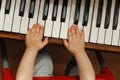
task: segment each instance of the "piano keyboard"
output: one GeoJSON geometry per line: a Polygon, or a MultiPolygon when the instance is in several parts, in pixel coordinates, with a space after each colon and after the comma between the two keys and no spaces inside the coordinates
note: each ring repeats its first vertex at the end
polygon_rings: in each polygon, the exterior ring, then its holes
{"type": "Polygon", "coordinates": [[[102,44],[113,45],[120,46],[120,15],[119,17],[120,12],[119,8],[120,4],[119,0],[96,0],[95,5],[93,18],[90,37],[90,42],[102,44]]]}
{"type": "Polygon", "coordinates": [[[67,39],[67,32],[70,25],[75,24],[79,26],[79,28],[82,28],[83,27],[85,31],[85,42],[89,42],[93,43],[104,44],[109,45],[120,46],[120,15],[119,17],[120,12],[119,8],[120,4],[120,1],[118,0],[0,0],[0,31],[14,32],[15,33],[26,34],[27,30],[32,27],[33,24],[38,23],[42,24],[45,28],[44,32],[44,36],[46,36],[56,38],[60,38],[67,39]]]}

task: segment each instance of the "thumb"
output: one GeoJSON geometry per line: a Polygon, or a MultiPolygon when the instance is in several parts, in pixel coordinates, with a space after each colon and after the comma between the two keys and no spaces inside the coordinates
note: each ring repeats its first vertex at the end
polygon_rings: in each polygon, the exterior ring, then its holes
{"type": "Polygon", "coordinates": [[[44,46],[48,44],[48,37],[47,37],[43,40],[43,44],[44,46]]]}
{"type": "Polygon", "coordinates": [[[67,47],[68,49],[68,41],[65,39],[63,39],[63,42],[66,48],[67,47]]]}

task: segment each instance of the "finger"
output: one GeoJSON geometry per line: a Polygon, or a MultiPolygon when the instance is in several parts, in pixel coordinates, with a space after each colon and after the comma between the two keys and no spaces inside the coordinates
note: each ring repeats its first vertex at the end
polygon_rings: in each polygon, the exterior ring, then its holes
{"type": "Polygon", "coordinates": [[[75,26],[75,30],[77,34],[80,34],[80,31],[78,27],[79,26],[75,26]]]}
{"type": "Polygon", "coordinates": [[[81,30],[81,35],[80,36],[83,41],[84,41],[84,36],[85,36],[83,27],[81,30]]]}
{"type": "Polygon", "coordinates": [[[42,25],[38,24],[39,27],[42,27],[40,26],[42,25]]]}
{"type": "Polygon", "coordinates": [[[73,24],[72,29],[72,39],[75,40],[77,36],[76,34],[75,27],[73,24]]]}
{"type": "Polygon", "coordinates": [[[27,32],[26,39],[29,38],[31,31],[31,30],[30,28],[27,32]]]}
{"type": "Polygon", "coordinates": [[[32,28],[32,32],[36,32],[35,31],[36,24],[34,24],[32,28]]]}
{"type": "Polygon", "coordinates": [[[42,23],[41,25],[40,23],[39,25],[43,27],[42,23]]]}
{"type": "Polygon", "coordinates": [[[40,26],[40,30],[39,34],[41,39],[43,38],[43,33],[44,29],[43,26],[40,26]]]}
{"type": "Polygon", "coordinates": [[[35,38],[41,39],[40,34],[41,36],[40,31],[41,27],[38,25],[36,29],[35,35],[33,35],[37,37],[35,38]]]}
{"type": "Polygon", "coordinates": [[[71,26],[68,30],[68,40],[69,42],[73,39],[72,38],[71,28],[71,26]]]}
{"type": "Polygon", "coordinates": [[[48,37],[46,37],[43,42],[43,44],[44,46],[48,44],[48,37]]]}
{"type": "Polygon", "coordinates": [[[33,24],[32,27],[29,28],[33,29],[36,25],[37,24],[33,24]]]}
{"type": "Polygon", "coordinates": [[[80,38],[81,31],[82,30],[78,28],[78,27],[77,25],[75,29],[76,33],[76,37],[79,38],[80,38]]]}
{"type": "Polygon", "coordinates": [[[40,25],[38,23],[35,29],[35,30],[38,34],[40,31],[40,25]]]}
{"type": "Polygon", "coordinates": [[[37,24],[34,24],[31,31],[30,35],[32,38],[30,39],[34,39],[33,40],[37,38],[36,32],[37,26],[37,24]]]}
{"type": "Polygon", "coordinates": [[[65,39],[63,39],[63,42],[66,48],[67,47],[68,49],[68,41],[65,39]]]}

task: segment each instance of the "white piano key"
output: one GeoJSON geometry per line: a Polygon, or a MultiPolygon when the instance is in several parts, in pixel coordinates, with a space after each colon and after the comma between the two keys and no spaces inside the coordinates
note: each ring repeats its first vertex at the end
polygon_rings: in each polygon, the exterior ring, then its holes
{"type": "Polygon", "coordinates": [[[25,34],[27,33],[28,25],[29,20],[28,16],[30,4],[30,0],[26,0],[25,10],[24,15],[22,18],[21,22],[20,33],[25,34]]]}
{"type": "Polygon", "coordinates": [[[48,17],[46,21],[44,33],[44,36],[51,37],[52,35],[52,31],[53,21],[51,20],[52,18],[52,14],[54,2],[54,0],[50,0],[49,10],[48,15],[48,17]]]}
{"type": "Polygon", "coordinates": [[[57,38],[59,38],[60,29],[61,23],[60,21],[62,9],[63,0],[59,0],[58,11],[56,21],[54,21],[53,26],[52,37],[57,38]]]}
{"type": "Polygon", "coordinates": [[[119,29],[115,30],[113,30],[113,31],[112,34],[113,32],[112,39],[112,45],[117,46],[119,46],[119,32],[120,26],[119,29]]]}
{"type": "Polygon", "coordinates": [[[40,8],[39,12],[38,23],[40,23],[43,27],[45,25],[45,21],[43,20],[42,19],[44,6],[45,0],[41,0],[40,8]]]}
{"type": "Polygon", "coordinates": [[[90,38],[90,42],[95,43],[97,42],[98,29],[98,27],[96,27],[97,17],[98,12],[99,0],[96,0],[95,2],[95,6],[93,16],[93,20],[92,25],[90,38]]]}
{"type": "Polygon", "coordinates": [[[15,7],[15,0],[12,0],[11,4],[10,13],[5,15],[6,17],[5,18],[4,31],[11,31],[12,27],[13,20],[13,16],[15,7]]]}
{"type": "Polygon", "coordinates": [[[74,24],[74,17],[76,5],[76,0],[72,0],[72,4],[70,17],[69,27],[74,24]]]}
{"type": "Polygon", "coordinates": [[[100,26],[98,35],[98,39],[97,43],[104,44],[105,35],[105,31],[104,26],[106,13],[107,1],[108,0],[104,0],[103,9],[102,17],[102,21],[100,26]]]}
{"type": "Polygon", "coordinates": [[[87,26],[84,26],[85,38],[85,42],[88,42],[89,40],[90,31],[92,19],[93,9],[94,4],[94,0],[91,0],[90,3],[89,16],[88,22],[87,26]]]}
{"type": "Polygon", "coordinates": [[[0,30],[3,30],[4,25],[4,21],[5,13],[4,15],[5,9],[6,0],[2,0],[2,3],[0,13],[0,30]]]}
{"type": "Polygon", "coordinates": [[[40,0],[36,0],[36,2],[34,14],[33,18],[30,18],[29,27],[30,28],[32,28],[33,24],[36,24],[37,22],[38,13],[39,9],[40,0]]]}
{"type": "Polygon", "coordinates": [[[119,9],[119,14],[118,25],[116,30],[113,30],[112,43],[112,45],[116,46],[120,46],[120,11],[119,9]]]}
{"type": "Polygon", "coordinates": [[[19,33],[20,29],[21,16],[19,16],[20,1],[22,0],[17,0],[16,5],[14,17],[13,21],[12,32],[16,32],[19,33]]]}
{"type": "Polygon", "coordinates": [[[79,29],[83,27],[82,24],[84,13],[84,9],[86,0],[82,0],[81,2],[81,6],[79,19],[78,25],[79,29]]]}
{"type": "MultiPolygon", "coordinates": [[[[67,39],[67,34],[68,36],[67,32],[68,34],[69,21],[70,12],[72,1],[73,0],[68,0],[67,10],[66,21],[64,22],[62,22],[60,35],[60,38],[65,39],[67,39]]],[[[74,19],[73,18],[73,20],[74,20],[74,19]]]]}
{"type": "Polygon", "coordinates": [[[112,44],[112,33],[113,21],[114,14],[115,4],[115,0],[113,0],[112,3],[111,10],[110,23],[109,27],[110,28],[106,29],[105,40],[105,44],[110,45],[112,44]]]}

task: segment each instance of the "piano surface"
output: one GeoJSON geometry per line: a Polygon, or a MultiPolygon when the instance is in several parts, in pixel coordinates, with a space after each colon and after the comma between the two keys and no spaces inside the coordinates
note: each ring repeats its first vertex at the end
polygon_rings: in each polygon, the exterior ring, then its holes
{"type": "Polygon", "coordinates": [[[25,39],[25,35],[28,29],[32,27],[33,24],[38,23],[39,23],[45,27],[44,34],[44,36],[53,37],[50,39],[50,43],[62,44],[61,38],[63,39],[67,39],[67,31],[70,25],[75,24],[79,26],[79,28],[84,28],[85,32],[85,36],[86,48],[93,49],[109,51],[120,52],[120,14],[120,1],[118,0],[0,0],[0,37],[3,38],[8,38],[13,39],[24,40],[25,39]]]}

